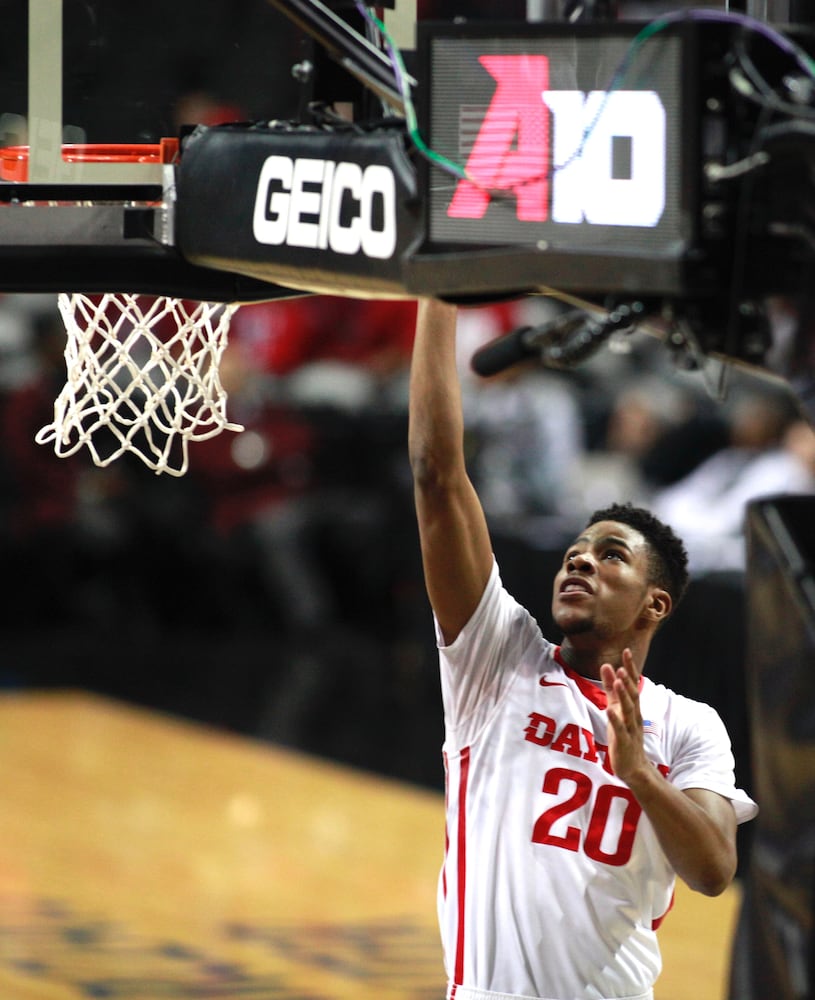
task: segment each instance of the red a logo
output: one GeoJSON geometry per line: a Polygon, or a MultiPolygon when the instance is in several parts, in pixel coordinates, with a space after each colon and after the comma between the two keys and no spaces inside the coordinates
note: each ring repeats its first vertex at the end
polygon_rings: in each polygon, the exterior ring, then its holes
{"type": "Polygon", "coordinates": [[[466,165],[467,172],[478,184],[464,180],[459,182],[448,210],[448,217],[482,219],[490,201],[488,188],[515,191],[517,219],[525,221],[544,221],[547,217],[549,190],[549,142],[550,112],[542,100],[542,93],[549,88],[549,58],[541,55],[482,55],[478,60],[498,83],[466,165]]]}

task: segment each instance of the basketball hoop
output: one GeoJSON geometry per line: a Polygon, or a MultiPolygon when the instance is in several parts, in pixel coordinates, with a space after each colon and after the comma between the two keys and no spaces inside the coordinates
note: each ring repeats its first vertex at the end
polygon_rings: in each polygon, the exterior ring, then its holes
{"type": "Polygon", "coordinates": [[[67,332],[66,350],[67,382],[55,402],[53,422],[36,433],[37,444],[53,442],[56,455],[66,457],[87,446],[95,464],[103,468],[126,453],[134,453],[153,471],[183,477],[189,466],[188,442],[206,440],[225,430],[242,431],[243,427],[227,420],[226,397],[218,374],[231,318],[239,305],[124,294],[89,295],[60,293],[57,303],[67,332]]]}
{"type": "MultiPolygon", "coordinates": [[[[38,432],[35,439],[40,444],[53,442],[56,455],[66,458],[86,446],[95,464],[104,467],[126,453],[133,453],[158,474],[185,475],[189,462],[189,442],[209,439],[224,430],[243,431],[226,417],[226,394],[220,382],[219,370],[231,319],[239,305],[120,293],[98,295],[63,293],[58,296],[59,311],[65,325],[67,382],[54,403],[54,420],[38,432]]],[[[178,141],[170,139],[154,145],[63,145],[62,156],[67,161],[170,164],[178,151],[178,141]]],[[[29,147],[19,146],[0,149],[0,179],[23,182],[27,177],[29,147]]]]}

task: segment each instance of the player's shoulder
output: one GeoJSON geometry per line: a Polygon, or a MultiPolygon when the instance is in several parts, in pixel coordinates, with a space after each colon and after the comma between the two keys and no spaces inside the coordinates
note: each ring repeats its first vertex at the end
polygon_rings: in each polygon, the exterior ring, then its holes
{"type": "Polygon", "coordinates": [[[720,715],[711,705],[678,692],[644,675],[640,698],[642,713],[650,718],[659,718],[665,726],[675,733],[722,727],[720,715]]]}
{"type": "Polygon", "coordinates": [[[717,714],[709,704],[676,691],[644,675],[640,696],[641,703],[646,703],[655,709],[659,709],[664,713],[670,713],[679,718],[692,720],[712,714],[717,714]]]}

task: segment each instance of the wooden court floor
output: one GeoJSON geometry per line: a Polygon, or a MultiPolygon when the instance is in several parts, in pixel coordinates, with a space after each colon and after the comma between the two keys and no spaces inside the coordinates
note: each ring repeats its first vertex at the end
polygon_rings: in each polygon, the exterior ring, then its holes
{"type": "MultiPolygon", "coordinates": [[[[196,1000],[444,1000],[444,978],[435,920],[435,889],[443,842],[442,800],[438,794],[80,692],[18,693],[0,695],[0,997],[4,1000],[196,1000]]],[[[656,1000],[723,1000],[738,891],[711,901],[679,888],[676,905],[660,932],[666,962],[656,1000]]]]}

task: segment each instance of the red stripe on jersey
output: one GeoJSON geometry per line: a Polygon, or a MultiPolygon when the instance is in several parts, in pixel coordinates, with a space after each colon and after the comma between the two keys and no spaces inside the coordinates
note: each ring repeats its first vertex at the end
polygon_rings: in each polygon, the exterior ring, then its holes
{"type": "MultiPolygon", "coordinates": [[[[601,709],[607,709],[607,696],[604,688],[595,684],[589,679],[582,676],[567,665],[562,656],[560,647],[556,647],[554,651],[554,658],[563,669],[569,679],[575,682],[582,694],[597,707],[601,709]]],[[[641,691],[644,683],[644,678],[641,674],[638,680],[638,690],[641,691]]]]}
{"type": "Polygon", "coordinates": [[[470,758],[470,748],[466,747],[461,751],[460,762],[458,806],[457,853],[457,889],[458,919],[455,961],[454,982],[459,985],[462,981],[463,973],[465,934],[465,901],[466,879],[466,810],[468,777],[470,758]]]}
{"type": "Polygon", "coordinates": [[[665,912],[659,917],[652,921],[652,930],[654,931],[658,930],[664,920],[673,907],[675,902],[675,893],[674,893],[665,912]]]}
{"type": "MultiPolygon", "coordinates": [[[[447,894],[447,861],[449,850],[449,827],[447,821],[445,821],[444,832],[444,863],[442,869],[442,885],[443,895],[446,900],[447,894]]],[[[449,766],[447,753],[443,752],[444,769],[445,777],[445,790],[444,794],[445,802],[445,815],[448,815],[449,793],[449,766]]]]}

